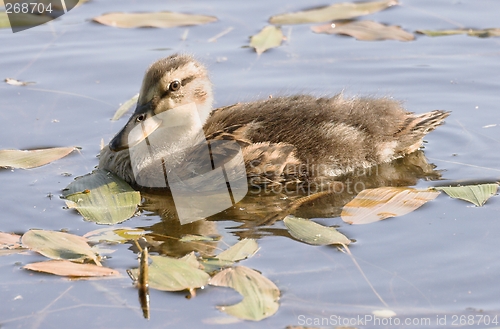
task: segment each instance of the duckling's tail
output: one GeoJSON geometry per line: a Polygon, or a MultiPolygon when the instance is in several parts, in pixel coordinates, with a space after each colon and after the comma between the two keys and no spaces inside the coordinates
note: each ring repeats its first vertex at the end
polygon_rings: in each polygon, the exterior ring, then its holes
{"type": "Polygon", "coordinates": [[[437,110],[425,113],[412,118],[414,125],[411,130],[416,134],[424,135],[434,130],[435,128],[444,123],[444,119],[449,116],[450,112],[448,111],[437,110]]]}
{"type": "Polygon", "coordinates": [[[417,115],[415,114],[410,114],[402,125],[401,129],[394,133],[394,137],[398,138],[399,137],[411,136],[411,139],[421,139],[425,135],[433,130],[440,125],[444,123],[444,119],[451,113],[447,111],[438,110],[433,111],[417,115]]]}

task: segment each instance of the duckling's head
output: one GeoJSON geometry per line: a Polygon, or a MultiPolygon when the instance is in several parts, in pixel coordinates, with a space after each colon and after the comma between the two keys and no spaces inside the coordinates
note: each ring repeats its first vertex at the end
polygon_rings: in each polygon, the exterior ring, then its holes
{"type": "Polygon", "coordinates": [[[153,124],[148,124],[148,132],[130,142],[129,134],[132,129],[146,120],[159,114],[191,103],[195,104],[202,124],[206,121],[212,109],[213,98],[212,87],[206,68],[189,55],[174,54],[166,58],[161,59],[152,64],[145,73],[136,109],[124,128],[113,138],[109,144],[110,149],[114,151],[124,150],[135,145],[143,140],[158,127],[153,124]]]}

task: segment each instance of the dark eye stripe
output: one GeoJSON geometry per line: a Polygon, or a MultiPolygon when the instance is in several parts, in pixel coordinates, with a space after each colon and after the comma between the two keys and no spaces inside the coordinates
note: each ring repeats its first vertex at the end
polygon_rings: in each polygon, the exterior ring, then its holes
{"type": "Polygon", "coordinates": [[[184,86],[190,82],[195,79],[195,76],[191,76],[184,78],[181,82],[182,86],[184,86]]]}

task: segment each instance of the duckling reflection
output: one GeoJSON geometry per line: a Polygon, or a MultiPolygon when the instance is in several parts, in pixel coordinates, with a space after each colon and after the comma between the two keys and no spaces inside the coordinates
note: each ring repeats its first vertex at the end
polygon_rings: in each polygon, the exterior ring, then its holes
{"type": "Polygon", "coordinates": [[[356,172],[345,175],[334,184],[330,181],[331,193],[318,193],[319,197],[307,202],[302,202],[297,205],[297,201],[302,199],[310,193],[315,193],[318,186],[309,185],[310,190],[302,186],[295,191],[250,189],[246,197],[234,206],[203,221],[180,225],[173,200],[168,192],[141,193],[145,200],[141,206],[142,211],[151,212],[160,216],[162,221],[144,229],[153,231],[150,242],[156,246],[154,250],[170,255],[182,256],[191,251],[196,251],[205,256],[210,256],[216,253],[217,242],[178,242],[185,234],[212,235],[218,234],[216,221],[223,221],[237,222],[231,227],[234,233],[240,237],[259,238],[264,235],[287,235],[281,230],[268,227],[275,219],[281,219],[288,214],[308,218],[330,218],[340,216],[342,207],[350,201],[363,189],[387,186],[411,186],[416,184],[419,179],[432,180],[440,179],[440,172],[436,170],[434,165],[428,163],[423,152],[419,150],[406,157],[387,163],[381,164],[363,172],[356,172]]]}

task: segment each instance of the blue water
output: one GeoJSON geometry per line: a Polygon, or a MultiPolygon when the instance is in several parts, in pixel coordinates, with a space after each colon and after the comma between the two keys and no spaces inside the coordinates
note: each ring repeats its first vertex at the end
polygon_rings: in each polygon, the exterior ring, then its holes
{"type": "MultiPolygon", "coordinates": [[[[445,182],[418,181],[418,188],[464,181],[497,181],[500,177],[500,117],[498,113],[500,82],[500,38],[479,39],[462,35],[437,38],[418,36],[414,42],[364,42],[345,37],[312,33],[307,25],[282,27],[287,39],[282,46],[258,56],[246,47],[248,38],[265,26],[271,15],[305,8],[300,1],[251,1],[235,3],[225,1],[149,2],[95,0],[74,9],[54,22],[15,34],[6,29],[0,31],[0,80],[8,77],[37,83],[23,88],[0,83],[0,149],[24,149],[54,146],[80,146],[81,151],[44,167],[31,170],[0,170],[0,231],[24,233],[31,228],[56,230],[65,229],[80,235],[101,227],[85,221],[75,212],[63,209],[65,203],[57,196],[75,177],[88,173],[96,166],[101,140],[107,143],[128,119],[110,122],[117,106],[138,92],[144,71],[153,60],[178,52],[186,52],[194,55],[208,66],[215,89],[217,106],[281,94],[310,93],[318,96],[335,94],[341,91],[348,95],[391,96],[404,102],[405,108],[420,113],[436,109],[453,111],[446,123],[426,138],[425,151],[427,158],[441,170],[445,182]],[[165,29],[118,29],[91,22],[91,18],[108,12],[160,11],[167,10],[218,16],[218,22],[202,26],[165,29]],[[230,27],[234,29],[214,42],[206,41],[230,27]]],[[[389,306],[381,304],[349,256],[332,247],[314,247],[277,235],[260,238],[258,254],[241,264],[259,270],[282,290],[281,306],[277,314],[259,323],[245,322],[225,327],[282,328],[288,325],[309,325],[306,319],[365,316],[378,309],[390,308],[401,318],[431,318],[431,327],[436,327],[437,317],[447,316],[446,327],[452,327],[453,315],[500,315],[500,264],[498,260],[500,244],[496,234],[500,229],[500,197],[494,196],[482,209],[442,195],[418,210],[405,216],[367,225],[349,226],[337,218],[319,219],[322,224],[340,225],[340,231],[356,241],[351,247],[351,251],[367,278],[389,306]]],[[[0,325],[4,328],[33,327],[48,328],[71,322],[71,328],[105,327],[126,328],[145,326],[187,328],[207,326],[216,318],[227,317],[214,306],[233,303],[240,297],[228,289],[210,288],[189,301],[183,295],[151,291],[151,320],[147,323],[141,316],[136,292],[124,270],[137,265],[135,255],[125,246],[113,246],[117,251],[106,264],[124,274],[122,279],[78,282],[24,271],[20,266],[44,258],[34,255],[13,255],[0,257],[0,325]]],[[[405,0],[401,6],[371,15],[368,19],[401,26],[407,31],[464,27],[484,28],[497,27],[500,4],[495,1],[429,1],[405,0]]],[[[228,219],[199,230],[217,231],[229,245],[236,243],[234,223],[228,219]]],[[[119,226],[142,226],[161,225],[160,217],[141,215],[119,226]]],[[[357,323],[351,326],[380,328],[385,326],[357,323]]],[[[272,228],[285,228],[281,222],[272,228]]],[[[324,5],[320,2],[305,6],[324,5]]]]}

